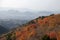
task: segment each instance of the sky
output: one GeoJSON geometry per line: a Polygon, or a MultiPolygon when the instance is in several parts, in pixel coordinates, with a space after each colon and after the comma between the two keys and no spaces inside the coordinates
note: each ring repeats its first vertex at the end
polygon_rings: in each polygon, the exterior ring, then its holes
{"type": "Polygon", "coordinates": [[[24,8],[29,9],[36,10],[45,11],[43,10],[50,11],[60,11],[60,0],[0,0],[0,8],[24,8]]]}

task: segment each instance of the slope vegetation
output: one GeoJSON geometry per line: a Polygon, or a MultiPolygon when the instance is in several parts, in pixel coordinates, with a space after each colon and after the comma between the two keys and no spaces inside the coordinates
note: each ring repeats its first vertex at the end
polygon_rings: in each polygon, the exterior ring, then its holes
{"type": "Polygon", "coordinates": [[[60,40],[60,14],[53,15],[53,14],[49,16],[44,16],[36,18],[37,19],[32,20],[21,27],[18,27],[15,29],[6,34],[3,34],[0,38],[0,40],[60,40]]]}

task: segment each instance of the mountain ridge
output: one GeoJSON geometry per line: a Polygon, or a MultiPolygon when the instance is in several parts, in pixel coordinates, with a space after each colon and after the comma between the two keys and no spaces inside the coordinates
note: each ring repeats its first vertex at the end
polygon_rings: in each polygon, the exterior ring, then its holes
{"type": "Polygon", "coordinates": [[[0,25],[0,35],[3,34],[7,33],[9,30],[4,27],[0,25]]]}
{"type": "Polygon", "coordinates": [[[57,38],[55,40],[60,40],[60,18],[59,17],[60,17],[60,14],[57,14],[55,15],[55,14],[51,14],[50,16],[41,16],[33,20],[32,20],[24,25],[22,25],[22,27],[18,27],[17,28],[11,31],[9,33],[5,34],[5,36],[4,37],[2,36],[2,38],[0,36],[1,40],[6,40],[7,39],[8,40],[8,38],[12,40],[44,40],[44,39],[42,39],[42,38],[44,35],[48,35],[50,39],[57,38]],[[8,36],[7,38],[6,36],[8,36]],[[7,34],[9,34],[7,35],[7,34]],[[12,37],[12,38],[11,38],[12,37]]]}

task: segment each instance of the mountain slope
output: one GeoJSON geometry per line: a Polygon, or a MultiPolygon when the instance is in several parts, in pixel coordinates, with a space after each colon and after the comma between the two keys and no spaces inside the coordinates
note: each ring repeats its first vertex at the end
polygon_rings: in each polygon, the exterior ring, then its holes
{"type": "Polygon", "coordinates": [[[60,40],[60,14],[56,14],[56,15],[53,14],[49,16],[42,16],[37,18],[33,20],[32,20],[21,27],[17,27],[17,28],[4,35],[0,37],[0,40],[9,40],[7,39],[16,40],[46,40],[46,39],[51,40],[55,39],[53,40],[60,40]],[[46,35],[47,35],[47,36],[46,37],[46,35]],[[7,36],[9,37],[6,37],[7,36]],[[48,38],[49,38],[50,39],[48,39],[48,38]]]}
{"type": "Polygon", "coordinates": [[[9,31],[9,30],[0,25],[0,35],[5,33],[9,31]]]}
{"type": "Polygon", "coordinates": [[[26,24],[24,23],[28,22],[28,20],[24,20],[16,19],[0,19],[0,25],[6,28],[7,29],[11,30],[11,29],[23,24],[26,24]]]}

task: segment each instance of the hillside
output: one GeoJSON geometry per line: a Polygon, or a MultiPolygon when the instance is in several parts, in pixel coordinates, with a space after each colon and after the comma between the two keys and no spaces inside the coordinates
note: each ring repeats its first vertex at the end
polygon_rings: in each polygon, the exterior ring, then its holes
{"type": "Polygon", "coordinates": [[[8,32],[9,30],[0,25],[0,35],[8,32]]]}
{"type": "Polygon", "coordinates": [[[28,20],[16,19],[0,19],[0,25],[6,28],[7,29],[11,30],[11,29],[23,24],[27,23],[28,21],[28,20]]]}
{"type": "Polygon", "coordinates": [[[16,27],[18,28],[14,29],[8,33],[6,34],[4,34],[0,36],[0,40],[60,40],[60,14],[56,14],[56,15],[53,14],[49,16],[42,16],[37,18],[33,20],[32,20],[21,27],[16,27]]]}

